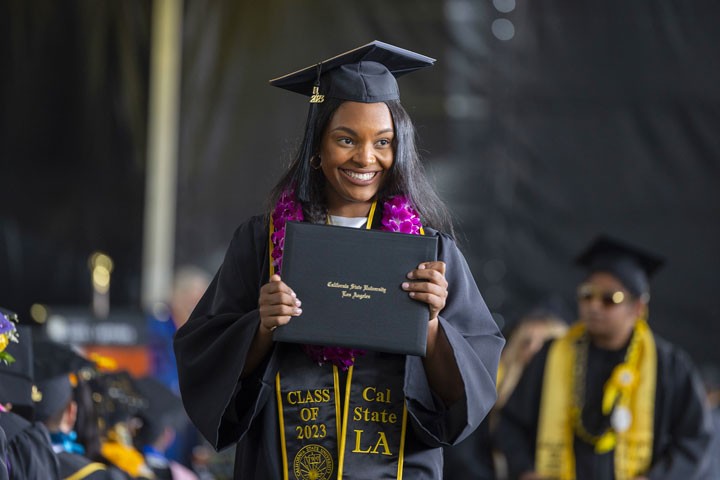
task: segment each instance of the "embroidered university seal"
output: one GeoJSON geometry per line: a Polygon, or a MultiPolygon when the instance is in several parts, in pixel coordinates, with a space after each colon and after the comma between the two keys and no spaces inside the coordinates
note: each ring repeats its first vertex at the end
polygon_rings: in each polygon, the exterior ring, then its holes
{"type": "Polygon", "coordinates": [[[333,459],[329,451],[320,445],[312,444],[303,447],[296,455],[293,462],[293,471],[297,480],[329,480],[334,470],[333,459]]]}

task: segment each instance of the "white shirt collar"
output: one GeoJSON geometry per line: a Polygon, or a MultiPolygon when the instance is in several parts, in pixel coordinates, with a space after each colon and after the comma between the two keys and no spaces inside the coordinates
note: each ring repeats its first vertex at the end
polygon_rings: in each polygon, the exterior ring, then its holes
{"type": "Polygon", "coordinates": [[[365,226],[367,222],[367,217],[343,217],[339,216],[329,215],[329,223],[333,225],[346,227],[357,228],[361,228],[365,226]]]}

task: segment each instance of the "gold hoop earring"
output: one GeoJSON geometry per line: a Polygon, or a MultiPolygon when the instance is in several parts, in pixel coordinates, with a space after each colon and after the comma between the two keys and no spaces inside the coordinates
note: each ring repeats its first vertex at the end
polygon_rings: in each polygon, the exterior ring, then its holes
{"type": "Polygon", "coordinates": [[[317,155],[313,155],[311,158],[309,163],[312,168],[316,170],[320,168],[321,166],[321,158],[317,155]]]}

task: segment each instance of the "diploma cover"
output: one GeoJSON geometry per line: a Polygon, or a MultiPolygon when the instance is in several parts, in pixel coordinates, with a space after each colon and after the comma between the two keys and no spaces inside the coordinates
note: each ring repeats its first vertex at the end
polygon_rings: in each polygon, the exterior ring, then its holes
{"type": "Polygon", "coordinates": [[[416,235],[297,222],[287,222],[282,265],[282,280],[293,289],[302,303],[302,314],[274,331],[273,336],[275,341],[356,348],[384,352],[425,356],[429,313],[427,304],[410,298],[400,285],[409,279],[405,276],[422,262],[437,260],[437,237],[416,235]]]}

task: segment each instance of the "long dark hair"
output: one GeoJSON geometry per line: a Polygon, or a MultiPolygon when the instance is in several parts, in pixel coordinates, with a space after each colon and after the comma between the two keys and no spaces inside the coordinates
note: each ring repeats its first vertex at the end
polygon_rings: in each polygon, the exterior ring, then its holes
{"type": "MultiPolygon", "coordinates": [[[[378,196],[379,203],[391,196],[401,194],[405,195],[418,212],[424,225],[439,230],[454,237],[454,230],[449,211],[428,180],[416,146],[416,134],[414,126],[409,116],[398,100],[385,101],[394,123],[395,134],[393,142],[394,158],[393,165],[387,173],[378,196]]],[[[334,113],[344,101],[327,97],[324,102],[319,104],[311,104],[302,141],[297,153],[288,169],[271,192],[269,209],[272,209],[282,193],[291,186],[294,186],[296,197],[302,204],[305,217],[309,222],[324,224],[327,212],[325,189],[325,179],[321,169],[313,169],[310,164],[312,157],[319,154],[324,133],[334,113]]]]}
{"type": "Polygon", "coordinates": [[[74,429],[77,434],[77,441],[85,447],[85,456],[90,459],[96,461],[106,462],[101,455],[101,444],[99,424],[99,417],[92,397],[93,393],[89,383],[78,376],[78,383],[73,391],[73,398],[77,404],[77,417],[74,429]]]}

